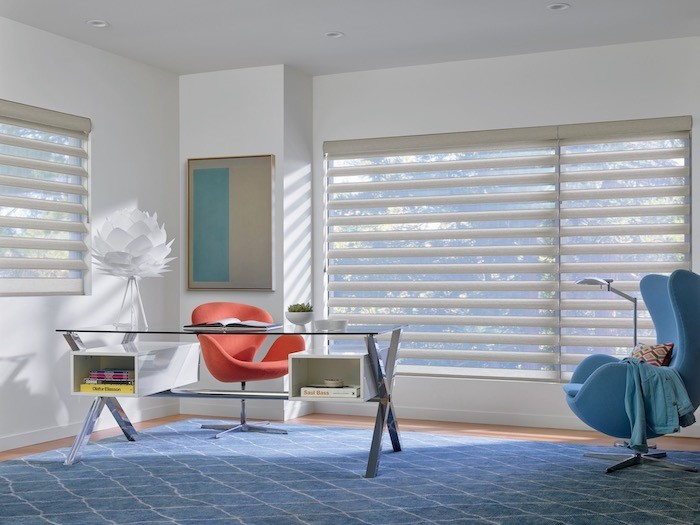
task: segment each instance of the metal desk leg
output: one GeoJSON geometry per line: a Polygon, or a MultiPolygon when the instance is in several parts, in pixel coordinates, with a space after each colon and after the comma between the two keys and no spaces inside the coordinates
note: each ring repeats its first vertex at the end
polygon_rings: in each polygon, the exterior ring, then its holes
{"type": "Polygon", "coordinates": [[[105,402],[109,409],[125,436],[130,441],[134,441],[136,437],[137,433],[122,407],[117,399],[113,397],[107,398],[105,402]]]}
{"type": "Polygon", "coordinates": [[[63,334],[65,339],[71,348],[72,351],[79,351],[87,349],[78,334],[74,332],[68,332],[63,334]]]}
{"type": "Polygon", "coordinates": [[[119,425],[126,438],[130,441],[134,441],[137,433],[117,399],[112,397],[96,397],[93,402],[84,421],[80,431],[74,441],[68,456],[64,463],[66,465],[70,465],[80,460],[83,447],[88,443],[94,428],[95,423],[106,405],[119,425]]]}
{"type": "Polygon", "coordinates": [[[394,367],[401,339],[401,329],[397,329],[392,334],[391,342],[387,350],[380,355],[377,349],[376,339],[372,336],[367,336],[366,342],[373,374],[377,387],[379,402],[365,478],[371,478],[376,477],[381,457],[381,445],[384,428],[387,427],[391,440],[393,449],[396,453],[401,450],[400,434],[391,399],[391,392],[393,387],[394,367]]]}
{"type": "Polygon", "coordinates": [[[95,398],[79,432],[75,439],[68,456],[64,463],[66,465],[71,465],[76,461],[80,459],[82,448],[89,440],[94,428],[94,424],[105,406],[105,397],[98,397],[95,398]]]}
{"type": "MultiPolygon", "coordinates": [[[[385,364],[386,378],[390,395],[393,390],[395,371],[395,367],[398,351],[400,346],[402,331],[401,329],[393,330],[390,344],[387,351],[385,364]]],[[[400,433],[397,419],[396,418],[392,399],[389,397],[387,409],[387,420],[386,424],[391,439],[393,450],[396,452],[401,451],[400,433]]]]}
{"type": "Polygon", "coordinates": [[[126,333],[125,333],[122,339],[122,344],[127,344],[132,342],[135,341],[138,335],[137,333],[130,332],[126,333]]]}
{"type": "Polygon", "coordinates": [[[386,424],[392,444],[393,452],[398,452],[402,450],[400,439],[400,434],[397,421],[394,415],[393,404],[390,402],[387,409],[387,417],[386,424]]]}
{"type": "Polygon", "coordinates": [[[381,445],[384,427],[386,425],[387,411],[387,404],[380,401],[378,408],[370,450],[365,477],[370,478],[376,477],[378,470],[381,457],[381,445]]]}

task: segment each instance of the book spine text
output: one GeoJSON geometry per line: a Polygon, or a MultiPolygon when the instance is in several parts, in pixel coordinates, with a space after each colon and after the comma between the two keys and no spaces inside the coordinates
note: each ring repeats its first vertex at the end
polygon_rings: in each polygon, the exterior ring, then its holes
{"type": "Polygon", "coordinates": [[[301,397],[333,398],[355,398],[359,397],[359,388],[333,388],[311,387],[302,387],[300,393],[301,397]]]}
{"type": "Polygon", "coordinates": [[[94,393],[99,394],[134,394],[134,385],[108,384],[80,384],[80,392],[94,393]]]}

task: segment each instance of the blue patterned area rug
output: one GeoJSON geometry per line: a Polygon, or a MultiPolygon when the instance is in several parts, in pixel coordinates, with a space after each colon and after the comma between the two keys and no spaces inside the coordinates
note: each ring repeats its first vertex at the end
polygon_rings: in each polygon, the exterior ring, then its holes
{"type": "MultiPolygon", "coordinates": [[[[700,475],[651,466],[635,467],[605,475],[606,462],[581,456],[589,448],[575,445],[402,432],[403,452],[393,453],[387,436],[378,477],[369,480],[364,477],[372,430],[288,425],[289,435],[237,434],[213,440],[214,431],[199,429],[200,420],[189,420],[141,431],[137,442],[128,442],[121,436],[88,444],[81,462],[69,467],[62,464],[67,448],[0,463],[0,523],[28,525],[177,524],[313,525],[376,524],[654,524],[700,524],[700,475]]],[[[671,460],[700,467],[700,453],[672,452],[671,460]]]]}

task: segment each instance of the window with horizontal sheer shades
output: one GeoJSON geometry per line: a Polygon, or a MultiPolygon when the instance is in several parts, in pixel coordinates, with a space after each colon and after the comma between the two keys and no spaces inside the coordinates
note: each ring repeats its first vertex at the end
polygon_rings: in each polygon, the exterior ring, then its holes
{"type": "Polygon", "coordinates": [[[88,268],[88,249],[86,241],[88,234],[88,141],[91,124],[89,119],[0,99],[0,295],[85,294],[88,268]]]}
{"type": "MultiPolygon", "coordinates": [[[[327,274],[328,314],[355,323],[405,324],[398,371],[405,374],[438,374],[553,381],[566,380],[574,366],[590,353],[629,354],[632,344],[632,303],[591,286],[575,285],[576,280],[591,276],[614,278],[614,287],[639,297],[639,280],[647,273],[668,273],[679,268],[690,269],[690,117],[668,118],[476,132],[326,142],[327,274]]],[[[642,342],[654,340],[653,326],[640,298],[639,338],[642,342]]],[[[330,339],[331,351],[351,350],[353,341],[330,339]]]]}

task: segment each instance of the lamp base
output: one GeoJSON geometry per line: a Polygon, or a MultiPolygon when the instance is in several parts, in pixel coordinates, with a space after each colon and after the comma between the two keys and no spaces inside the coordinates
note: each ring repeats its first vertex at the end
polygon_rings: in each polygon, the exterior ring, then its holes
{"type": "Polygon", "coordinates": [[[133,276],[128,278],[121,305],[117,319],[114,325],[116,329],[143,330],[148,330],[148,325],[139,287],[137,278],[133,276]],[[126,312],[127,318],[127,322],[120,322],[126,312]]]}

